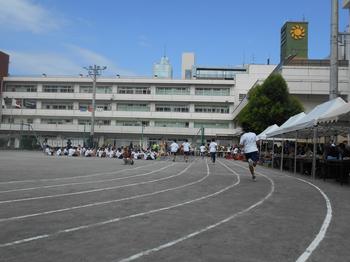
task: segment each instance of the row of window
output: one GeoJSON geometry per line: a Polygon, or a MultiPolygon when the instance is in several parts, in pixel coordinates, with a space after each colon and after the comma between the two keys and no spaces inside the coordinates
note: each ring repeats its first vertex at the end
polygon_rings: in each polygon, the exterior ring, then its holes
{"type": "MultiPolygon", "coordinates": [[[[154,124],[155,127],[166,127],[185,128],[189,128],[189,122],[185,121],[155,121],[154,124]]],[[[229,122],[194,122],[194,128],[202,128],[200,127],[209,128],[229,128],[229,122]]],[[[63,119],[45,118],[41,118],[41,124],[67,125],[73,125],[73,119],[63,119]]],[[[150,126],[150,121],[126,121],[118,120],[115,122],[115,126],[137,126],[141,127],[141,126],[145,127],[150,126]]],[[[102,126],[111,126],[111,120],[105,119],[95,119],[95,125],[102,126]]],[[[10,117],[5,117],[4,120],[5,123],[15,123],[19,124],[23,121],[20,119],[14,119],[10,117]]],[[[78,125],[82,125],[86,126],[90,125],[91,121],[90,119],[78,119],[78,125]]],[[[33,124],[33,119],[24,119],[23,123],[33,124]]]]}
{"type": "MultiPolygon", "coordinates": [[[[177,112],[186,113],[190,112],[189,105],[179,104],[155,104],[155,112],[177,112]]],[[[117,111],[123,111],[146,112],[150,112],[150,108],[149,104],[120,103],[117,103],[117,111]]],[[[212,113],[229,114],[229,106],[219,106],[195,105],[194,112],[199,113],[212,113]]],[[[42,109],[51,110],[73,110],[73,103],[42,103],[42,109]]],[[[36,109],[36,100],[18,99],[16,101],[16,108],[36,109]]],[[[112,104],[96,104],[96,112],[108,111],[112,110],[112,104]]],[[[83,103],[79,103],[79,110],[82,112],[88,111],[92,112],[92,108],[91,104],[83,103]]],[[[12,102],[10,100],[10,108],[12,102]]]]}
{"type": "MultiPolygon", "coordinates": [[[[200,87],[195,87],[195,95],[214,96],[230,96],[230,88],[210,87],[206,88],[200,87]]],[[[156,87],[155,94],[160,95],[190,95],[190,87],[156,87]]],[[[146,86],[141,87],[118,86],[117,91],[118,94],[151,94],[151,88],[146,86]]],[[[51,93],[74,93],[74,87],[71,85],[43,85],[42,92],[51,93]]],[[[5,89],[6,92],[37,92],[37,88],[36,85],[28,85],[6,84],[5,89]]],[[[96,94],[112,94],[112,86],[96,86],[96,94]]],[[[92,93],[92,86],[83,85],[79,87],[79,93],[92,93]]]]}

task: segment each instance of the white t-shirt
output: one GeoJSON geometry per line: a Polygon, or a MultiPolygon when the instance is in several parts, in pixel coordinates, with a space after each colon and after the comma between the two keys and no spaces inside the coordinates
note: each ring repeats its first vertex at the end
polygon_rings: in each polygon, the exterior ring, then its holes
{"type": "Polygon", "coordinates": [[[205,152],[206,151],[206,147],[203,145],[201,146],[200,147],[200,152],[205,152]]]}
{"type": "Polygon", "coordinates": [[[184,153],[185,152],[189,152],[190,150],[190,143],[186,142],[185,142],[182,144],[183,148],[184,153]]]}
{"type": "Polygon", "coordinates": [[[217,143],[215,142],[211,142],[209,145],[209,151],[212,152],[216,152],[217,147],[217,143]]]}
{"type": "Polygon", "coordinates": [[[174,142],[170,145],[171,151],[172,152],[177,152],[178,151],[179,145],[175,142],[174,142]]]}
{"type": "Polygon", "coordinates": [[[253,152],[258,151],[258,149],[256,143],[258,139],[257,138],[256,134],[251,132],[247,132],[249,133],[244,133],[241,137],[240,142],[240,146],[241,144],[244,148],[244,153],[249,153],[253,152]]]}
{"type": "Polygon", "coordinates": [[[69,156],[73,156],[74,152],[75,154],[75,149],[71,148],[67,151],[69,152],[68,155],[69,156]]]}

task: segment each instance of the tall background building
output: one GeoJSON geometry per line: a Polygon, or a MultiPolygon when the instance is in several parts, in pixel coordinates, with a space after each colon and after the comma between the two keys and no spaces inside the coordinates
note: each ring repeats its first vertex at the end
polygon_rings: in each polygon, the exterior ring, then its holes
{"type": "Polygon", "coordinates": [[[292,56],[296,58],[307,59],[308,57],[308,22],[286,22],[281,29],[281,42],[280,61],[282,62],[289,57],[292,56]]]}

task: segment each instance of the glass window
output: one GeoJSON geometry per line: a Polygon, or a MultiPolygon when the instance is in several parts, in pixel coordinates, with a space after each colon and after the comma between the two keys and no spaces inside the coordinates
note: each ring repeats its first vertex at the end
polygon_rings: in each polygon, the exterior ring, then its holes
{"type": "Polygon", "coordinates": [[[189,126],[189,122],[185,122],[179,121],[180,122],[174,121],[155,121],[155,126],[158,127],[173,127],[184,128],[188,128],[189,126]]]}
{"type": "Polygon", "coordinates": [[[226,129],[229,128],[229,123],[227,122],[194,122],[194,128],[202,128],[200,127],[209,128],[222,128],[226,129]]]}
{"type": "Polygon", "coordinates": [[[145,87],[141,87],[123,86],[119,86],[117,90],[117,93],[120,94],[150,94],[151,92],[151,91],[150,87],[146,86],[145,87]]]}
{"type": "Polygon", "coordinates": [[[141,128],[141,124],[143,126],[149,126],[149,121],[124,121],[118,120],[117,122],[116,120],[116,125],[119,126],[140,126],[141,128]]]}
{"type": "Polygon", "coordinates": [[[156,94],[161,95],[189,95],[190,93],[190,88],[188,87],[156,87],[156,94]]]}
{"type": "Polygon", "coordinates": [[[44,108],[50,110],[73,110],[73,104],[66,103],[68,104],[62,103],[44,103],[42,104],[42,108],[44,108]]]}
{"type": "Polygon", "coordinates": [[[4,89],[6,93],[7,92],[37,92],[37,86],[33,85],[17,84],[6,84],[4,89]]]}
{"type": "Polygon", "coordinates": [[[229,96],[230,94],[230,88],[201,88],[197,87],[199,88],[195,88],[195,95],[199,95],[216,96],[229,96]]]}
{"type": "Polygon", "coordinates": [[[229,106],[221,106],[199,105],[195,105],[195,112],[200,113],[215,113],[228,114],[229,112],[229,106]]]}
{"type": "Polygon", "coordinates": [[[189,112],[189,105],[184,105],[178,104],[180,105],[174,104],[156,104],[155,109],[156,112],[189,112]]]}
{"type": "Polygon", "coordinates": [[[74,87],[69,85],[44,85],[43,88],[43,92],[54,93],[74,93],[74,87]]]}
{"type": "Polygon", "coordinates": [[[150,110],[150,108],[148,104],[130,104],[118,103],[117,106],[117,111],[134,111],[149,112],[150,110]]]}

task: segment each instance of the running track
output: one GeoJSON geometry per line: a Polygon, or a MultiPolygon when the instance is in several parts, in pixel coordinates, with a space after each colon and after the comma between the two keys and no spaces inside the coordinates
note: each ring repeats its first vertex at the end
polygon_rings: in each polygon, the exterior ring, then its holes
{"type": "Polygon", "coordinates": [[[246,163],[221,159],[214,165],[207,159],[191,159],[190,163],[165,161],[136,161],[135,166],[124,166],[121,160],[88,158],[48,157],[35,152],[0,151],[0,261],[176,261],[196,262],[245,261],[349,261],[350,253],[350,193],[348,186],[312,179],[258,166],[258,182],[253,182],[248,174],[246,163]]]}

